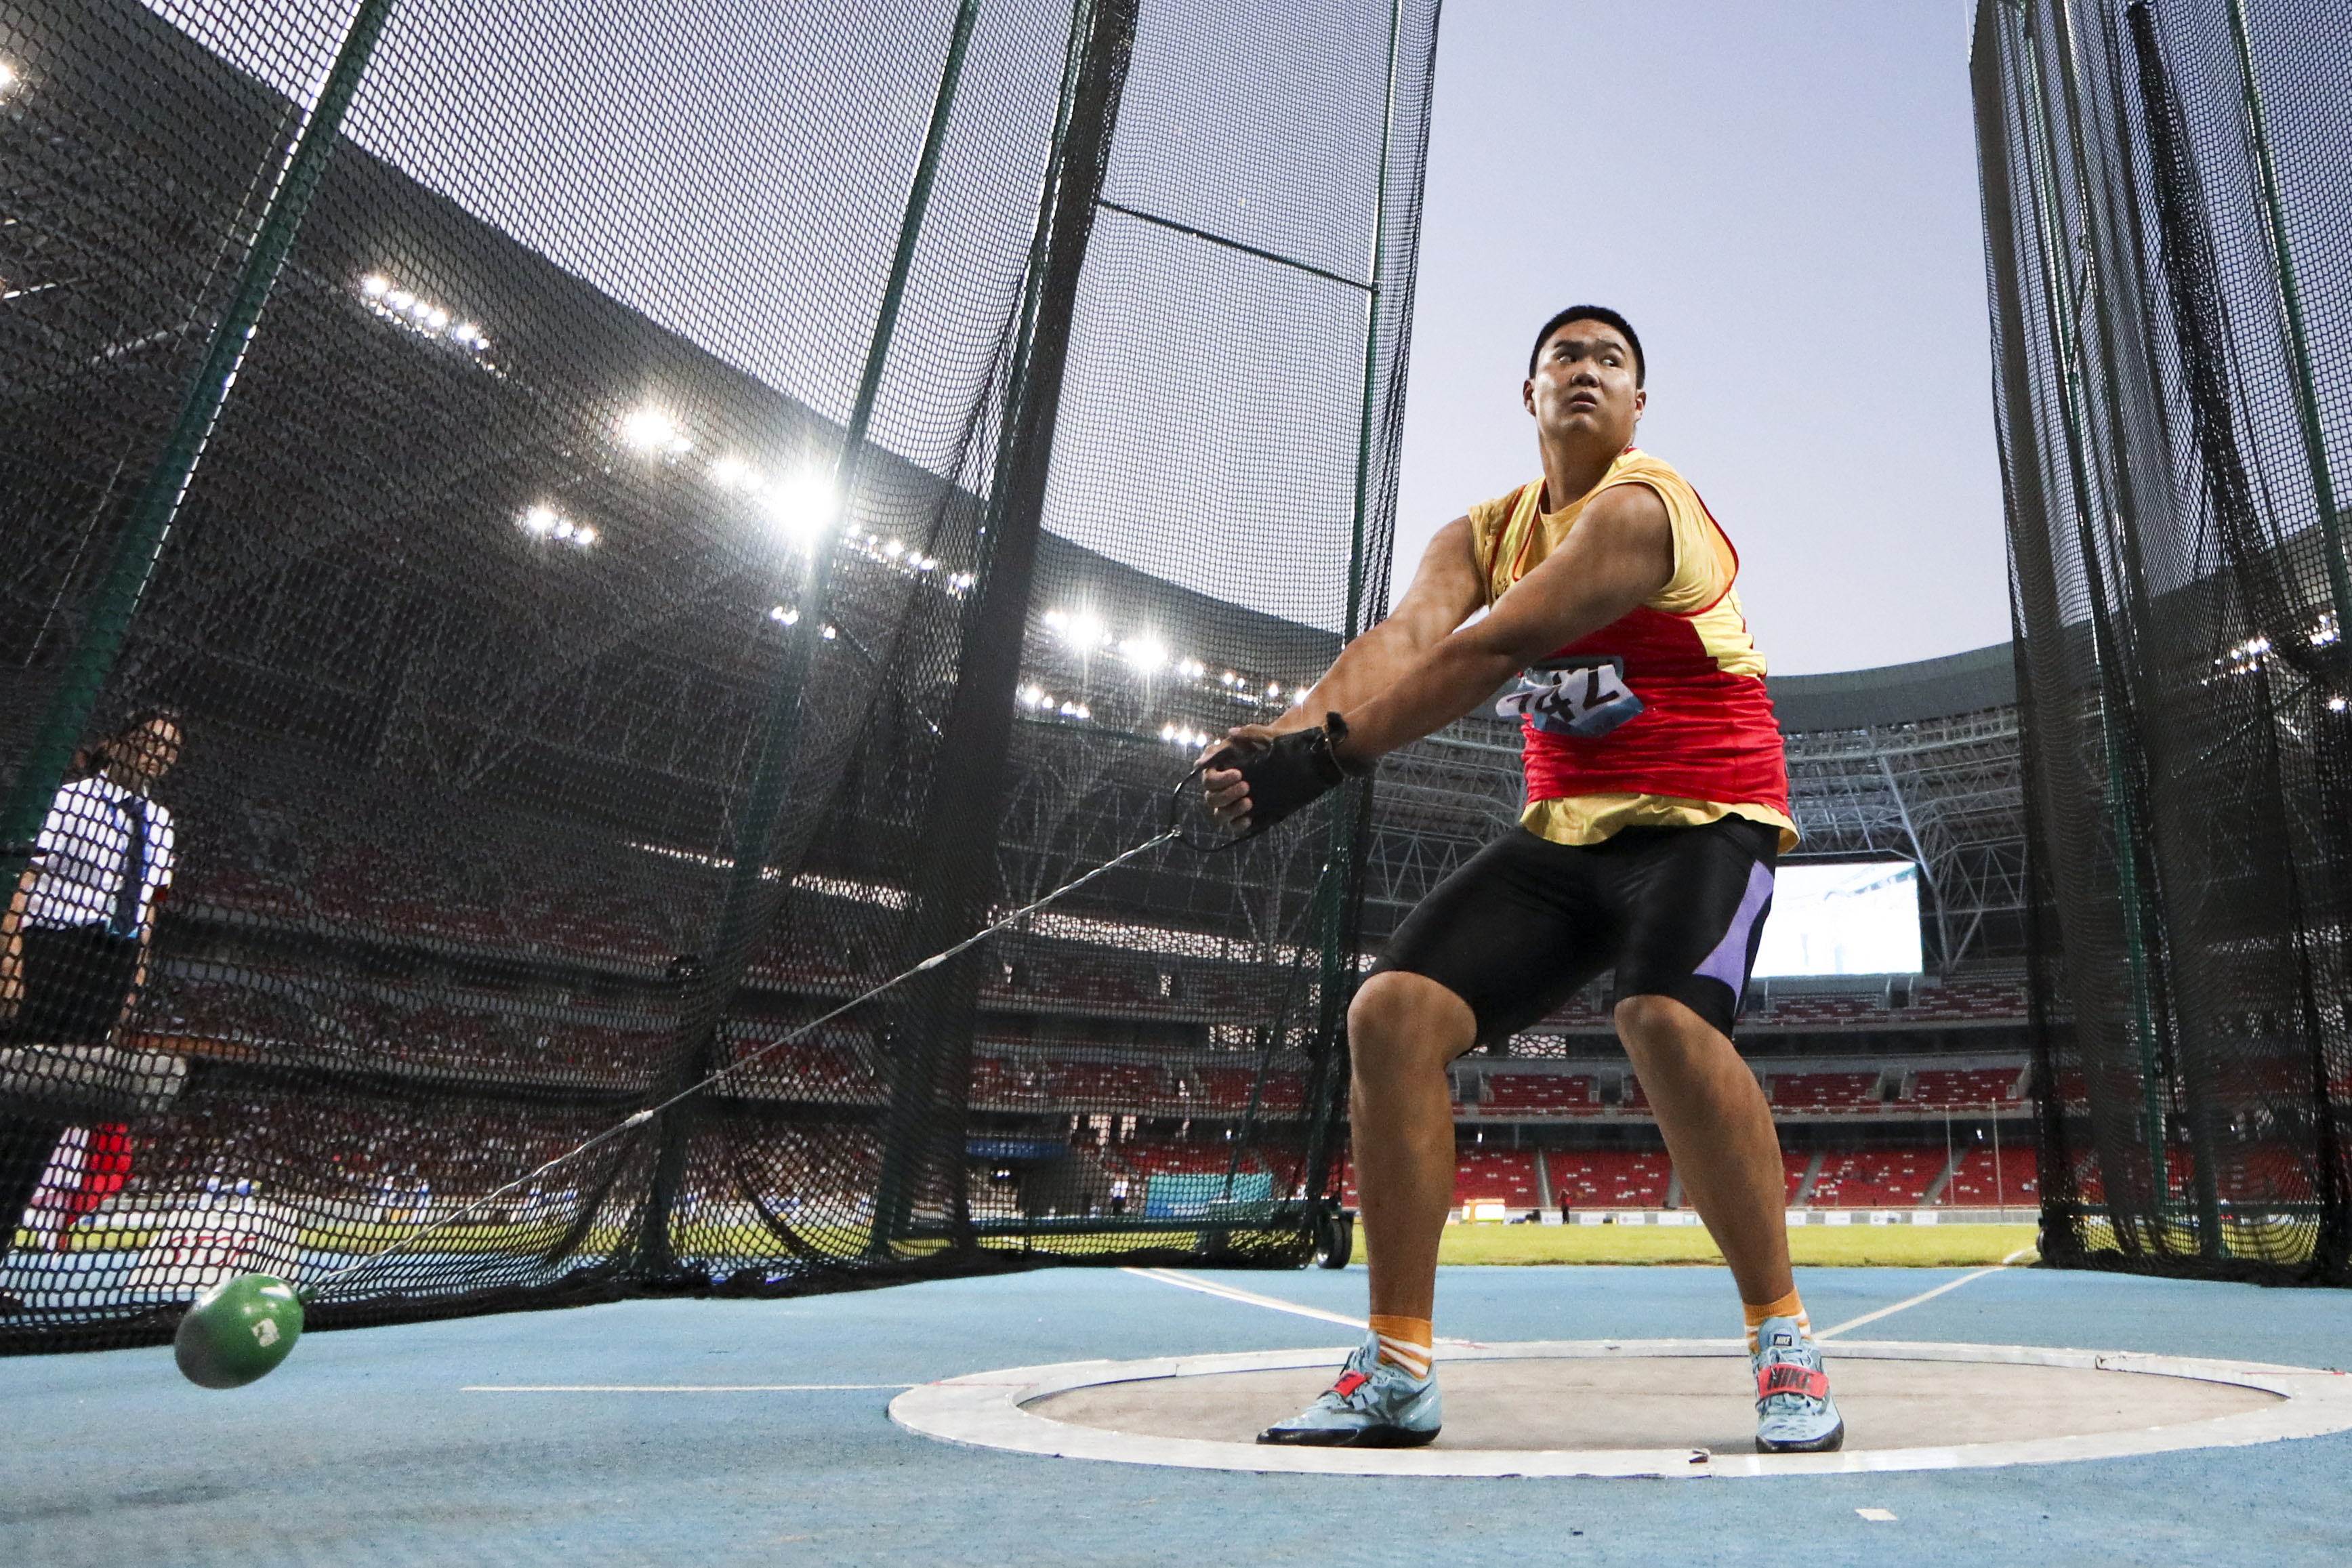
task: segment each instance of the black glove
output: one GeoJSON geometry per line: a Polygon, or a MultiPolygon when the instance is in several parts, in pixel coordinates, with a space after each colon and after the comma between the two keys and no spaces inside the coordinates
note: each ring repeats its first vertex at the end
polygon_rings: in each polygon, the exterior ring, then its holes
{"type": "Polygon", "coordinates": [[[1322,727],[1283,733],[1271,740],[1231,742],[1206,760],[1204,769],[1238,769],[1247,787],[1249,816],[1244,839],[1264,832],[1348,780],[1370,773],[1371,764],[1350,764],[1338,757],[1336,747],[1347,738],[1348,727],[1339,713],[1330,712],[1322,727]]]}

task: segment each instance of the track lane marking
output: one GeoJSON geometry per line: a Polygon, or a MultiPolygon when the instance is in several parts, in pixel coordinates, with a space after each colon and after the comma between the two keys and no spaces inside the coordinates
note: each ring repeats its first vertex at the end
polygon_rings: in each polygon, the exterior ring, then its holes
{"type": "Polygon", "coordinates": [[[1816,1341],[1824,1340],[1905,1310],[1979,1279],[2002,1271],[2036,1250],[2030,1247],[2010,1253],[1998,1265],[1970,1273],[1886,1307],[1853,1318],[1831,1328],[1815,1331],[1811,1337],[1816,1341]]]}
{"type": "Polygon", "coordinates": [[[907,1390],[919,1384],[902,1383],[835,1384],[660,1385],[583,1384],[554,1385],[464,1385],[460,1392],[504,1394],[589,1393],[716,1393],[907,1390]]]}
{"type": "MultiPolygon", "coordinates": [[[[1131,1267],[1122,1267],[1122,1272],[1246,1305],[1251,1305],[1349,1327],[1360,1332],[1369,1331],[1368,1321],[1203,1279],[1171,1269],[1131,1267]]],[[[1435,1335],[1434,1343],[1475,1347],[1481,1342],[1435,1335]]]]}

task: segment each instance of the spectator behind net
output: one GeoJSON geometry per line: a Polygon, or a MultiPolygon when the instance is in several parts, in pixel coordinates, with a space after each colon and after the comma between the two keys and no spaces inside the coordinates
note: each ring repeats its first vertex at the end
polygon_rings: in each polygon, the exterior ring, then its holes
{"type": "MultiPolygon", "coordinates": [[[[129,1019],[145,983],[156,911],[173,876],[176,844],[171,815],[151,794],[177,761],[184,741],[179,715],[170,709],[140,710],[115,733],[79,752],[68,779],[54,798],[26,868],[0,919],[0,1033],[13,1044],[109,1045],[129,1019]]],[[[51,1117],[0,1113],[0,1260],[5,1258],[68,1123],[51,1117]]],[[[19,1302],[0,1291],[0,1312],[18,1310],[19,1302]]]]}

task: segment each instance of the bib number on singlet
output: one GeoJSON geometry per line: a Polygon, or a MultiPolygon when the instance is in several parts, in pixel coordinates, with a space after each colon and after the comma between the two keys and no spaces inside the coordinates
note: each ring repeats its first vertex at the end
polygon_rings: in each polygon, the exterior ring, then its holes
{"type": "Polygon", "coordinates": [[[1606,656],[1598,662],[1541,664],[1524,671],[1518,686],[1496,703],[1498,717],[1525,716],[1540,730],[1590,740],[1605,735],[1644,710],[1643,701],[1624,684],[1622,658],[1606,656]]]}

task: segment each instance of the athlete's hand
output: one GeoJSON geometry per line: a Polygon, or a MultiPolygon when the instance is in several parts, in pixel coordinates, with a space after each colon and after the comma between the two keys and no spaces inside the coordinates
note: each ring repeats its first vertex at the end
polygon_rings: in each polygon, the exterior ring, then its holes
{"type": "MultiPolygon", "coordinates": [[[[1213,815],[1226,830],[1238,834],[1247,829],[1251,805],[1247,782],[1239,768],[1203,768],[1204,798],[1213,815]]],[[[1270,743],[1279,731],[1271,726],[1254,724],[1230,728],[1223,739],[1212,742],[1202,754],[1202,763],[1231,748],[1246,752],[1260,750],[1270,743]]]]}

